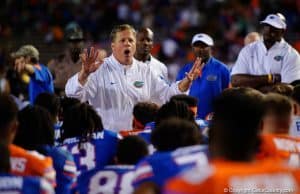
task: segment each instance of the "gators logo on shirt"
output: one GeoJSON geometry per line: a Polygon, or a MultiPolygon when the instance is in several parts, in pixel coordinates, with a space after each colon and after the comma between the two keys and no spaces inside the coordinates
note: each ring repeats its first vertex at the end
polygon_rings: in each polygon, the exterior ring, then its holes
{"type": "Polygon", "coordinates": [[[207,81],[216,81],[217,80],[217,76],[212,74],[210,76],[209,74],[206,78],[207,81]]]}
{"type": "Polygon", "coordinates": [[[143,81],[136,81],[135,80],[134,85],[136,88],[140,88],[143,87],[144,83],[143,81]]]}
{"type": "Polygon", "coordinates": [[[278,55],[274,57],[274,60],[279,61],[283,60],[283,56],[278,55]]]}

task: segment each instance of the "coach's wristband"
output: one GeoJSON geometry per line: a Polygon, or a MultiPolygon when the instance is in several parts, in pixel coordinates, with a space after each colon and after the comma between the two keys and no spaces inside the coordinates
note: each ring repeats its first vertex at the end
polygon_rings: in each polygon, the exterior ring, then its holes
{"type": "Polygon", "coordinates": [[[273,74],[268,74],[268,83],[274,83],[274,77],[276,76],[271,75],[273,74]]]}

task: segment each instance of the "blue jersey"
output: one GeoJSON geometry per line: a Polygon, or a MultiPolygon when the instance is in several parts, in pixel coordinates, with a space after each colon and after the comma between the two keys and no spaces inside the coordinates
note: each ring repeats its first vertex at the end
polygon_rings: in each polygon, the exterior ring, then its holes
{"type": "Polygon", "coordinates": [[[202,139],[203,143],[208,144],[208,133],[209,125],[210,121],[205,120],[201,119],[196,119],[195,121],[198,125],[200,129],[200,131],[202,135],[202,139]]]}
{"type": "Polygon", "coordinates": [[[56,172],[56,182],[57,184],[55,190],[56,194],[69,194],[72,188],[75,184],[77,174],[76,170],[76,166],[72,154],[67,151],[63,150],[60,148],[48,146],[43,146],[41,149],[44,155],[49,156],[51,157],[53,161],[53,165],[56,172]]]}
{"type": "Polygon", "coordinates": [[[18,176],[2,173],[0,173],[0,193],[3,194],[13,193],[32,194],[54,194],[54,190],[50,184],[42,178],[25,176],[18,176]]]}
{"type": "MultiPolygon", "coordinates": [[[[155,122],[150,122],[146,124],[144,130],[136,133],[138,134],[135,134],[141,137],[150,145],[151,143],[151,131],[154,130],[155,126],[155,122]]],[[[207,135],[209,125],[209,121],[208,121],[201,119],[195,119],[195,121],[198,125],[200,129],[200,131],[203,136],[203,141],[206,143],[208,143],[208,133],[207,135]]],[[[150,153],[152,153],[151,151],[150,153]]]]}
{"type": "Polygon", "coordinates": [[[41,93],[45,92],[54,93],[53,77],[48,68],[42,64],[37,64],[39,65],[34,65],[34,71],[33,75],[30,76],[29,89],[29,100],[31,104],[33,104],[36,97],[41,93]]]}
{"type": "Polygon", "coordinates": [[[79,176],[78,180],[78,184],[77,188],[80,194],[104,193],[117,194],[131,194],[133,191],[132,181],[134,176],[134,166],[128,165],[108,165],[103,168],[90,170],[83,173],[79,176]]]}
{"type": "Polygon", "coordinates": [[[155,127],[155,122],[148,122],[150,123],[146,123],[143,131],[139,132],[137,135],[139,136],[147,142],[147,144],[151,144],[151,133],[152,131],[155,127]]]}
{"type": "MultiPolygon", "coordinates": [[[[216,59],[211,57],[208,61],[204,66],[202,70],[202,75],[197,78],[192,84],[189,91],[189,95],[197,98],[198,100],[197,109],[198,107],[197,114],[197,118],[205,119],[208,114],[212,112],[212,103],[215,97],[217,97],[224,89],[229,87],[230,83],[230,73],[226,65],[216,59]]],[[[176,79],[177,81],[181,80],[186,77],[185,73],[190,71],[194,63],[189,63],[182,68],[179,72],[176,79]]]]}
{"type": "Polygon", "coordinates": [[[64,140],[62,145],[59,145],[63,148],[71,152],[74,158],[79,175],[83,171],[89,170],[98,167],[102,167],[113,162],[113,159],[116,153],[117,145],[119,138],[118,134],[114,132],[107,130],[102,130],[104,131],[94,133],[89,141],[82,143],[79,147],[79,138],[75,137],[73,138],[69,138],[64,140]]]}
{"type": "Polygon", "coordinates": [[[197,145],[195,146],[190,146],[176,149],[175,151],[165,152],[155,152],[154,154],[147,157],[138,163],[136,168],[135,175],[133,183],[134,187],[138,187],[141,183],[148,182],[152,182],[156,183],[159,187],[163,186],[166,181],[170,178],[185,170],[193,167],[197,165],[208,165],[208,159],[207,155],[208,151],[208,147],[201,145],[197,145]]]}
{"type": "Polygon", "coordinates": [[[59,142],[61,137],[61,127],[63,123],[62,122],[58,122],[54,124],[54,142],[55,140],[54,145],[56,146],[60,144],[59,142]]]}

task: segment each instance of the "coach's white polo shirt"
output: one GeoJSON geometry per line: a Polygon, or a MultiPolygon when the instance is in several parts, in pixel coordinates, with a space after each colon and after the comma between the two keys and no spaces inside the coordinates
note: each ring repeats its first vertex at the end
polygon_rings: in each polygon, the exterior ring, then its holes
{"type": "Polygon", "coordinates": [[[257,41],[246,46],[240,51],[238,58],[233,68],[231,73],[232,75],[239,74],[261,75],[270,74],[281,74],[281,82],[286,83],[290,83],[296,80],[300,80],[300,57],[298,52],[292,47],[283,39],[279,42],[277,42],[268,50],[267,50],[262,40],[257,41]]]}
{"type": "Polygon", "coordinates": [[[67,96],[77,98],[84,102],[87,101],[94,107],[101,117],[105,128],[117,131],[121,129],[131,129],[133,116],[132,115],[134,105],[139,102],[148,101],[159,101],[163,103],[170,99],[171,96],[182,93],[178,88],[178,83],[176,83],[169,85],[163,80],[153,73],[149,66],[134,59],[132,65],[127,68],[123,65],[119,63],[113,55],[104,59],[103,63],[94,73],[90,74],[85,85],[81,85],[78,80],[78,74],[75,75],[68,80],[65,90],[67,96]]]}

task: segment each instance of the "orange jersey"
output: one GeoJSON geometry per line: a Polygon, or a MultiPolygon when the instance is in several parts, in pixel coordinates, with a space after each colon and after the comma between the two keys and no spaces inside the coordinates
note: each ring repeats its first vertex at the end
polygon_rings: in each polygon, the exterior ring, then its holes
{"type": "Polygon", "coordinates": [[[134,129],[130,130],[123,130],[119,131],[119,134],[123,137],[134,135],[138,135],[139,133],[145,131],[142,129],[134,129]]]}
{"type": "Polygon", "coordinates": [[[300,192],[299,188],[300,182],[300,170],[286,167],[271,160],[266,160],[262,161],[258,161],[250,163],[218,161],[213,161],[211,167],[197,167],[177,177],[170,180],[169,181],[164,188],[165,194],[207,194],[234,193],[280,193],[299,194],[300,192]]]}
{"type": "Polygon", "coordinates": [[[276,159],[283,160],[287,162],[292,165],[294,165],[300,167],[300,138],[292,137],[288,135],[280,134],[263,134],[261,137],[262,142],[260,148],[259,152],[257,155],[257,159],[261,159],[270,158],[276,159]]]}
{"type": "Polygon", "coordinates": [[[52,160],[50,157],[46,157],[34,151],[28,151],[22,148],[12,144],[9,146],[10,154],[11,168],[11,172],[16,175],[26,176],[30,175],[31,176],[37,176],[42,177],[46,179],[53,185],[55,185],[55,178],[56,174],[54,169],[53,167],[52,160]]]}

